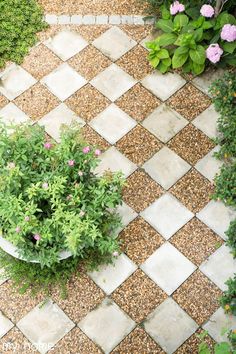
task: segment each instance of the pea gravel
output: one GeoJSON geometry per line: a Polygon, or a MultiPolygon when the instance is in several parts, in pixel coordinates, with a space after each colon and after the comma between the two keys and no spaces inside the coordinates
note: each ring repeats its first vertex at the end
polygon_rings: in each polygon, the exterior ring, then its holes
{"type": "Polygon", "coordinates": [[[97,146],[97,147],[103,151],[104,151],[110,147],[110,144],[102,137],[88,125],[87,124],[81,128],[81,132],[86,142],[90,143],[89,144],[97,146]]]}
{"type": "MultiPolygon", "coordinates": [[[[175,354],[199,354],[199,352],[198,348],[201,341],[198,337],[198,335],[202,334],[204,332],[202,329],[198,329],[192,336],[187,339],[181,347],[179,347],[175,354]]],[[[213,352],[213,347],[215,343],[213,339],[208,335],[207,335],[204,340],[210,347],[213,352]]]]}
{"type": "Polygon", "coordinates": [[[0,338],[0,353],[3,354],[11,354],[15,353],[30,354],[34,353],[35,354],[39,354],[39,353],[34,346],[27,339],[18,328],[14,327],[7,333],[4,337],[0,338]]]}
{"type": "Polygon", "coordinates": [[[4,96],[0,94],[0,109],[2,109],[8,102],[8,101],[5,96],[4,96]]]}

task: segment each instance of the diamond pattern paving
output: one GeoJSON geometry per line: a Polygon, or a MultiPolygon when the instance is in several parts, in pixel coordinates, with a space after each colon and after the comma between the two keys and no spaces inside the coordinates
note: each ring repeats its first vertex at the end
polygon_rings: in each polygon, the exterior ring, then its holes
{"type": "Polygon", "coordinates": [[[211,337],[207,339],[212,346],[215,341],[221,340],[220,333],[228,320],[233,329],[236,323],[225,315],[219,307],[218,298],[225,287],[224,281],[235,273],[236,265],[224,241],[225,232],[231,220],[235,218],[235,212],[221,203],[209,199],[212,189],[212,180],[222,164],[212,156],[217,149],[211,139],[217,135],[216,124],[218,116],[207,93],[209,84],[224,71],[210,70],[196,78],[188,76],[183,77],[175,72],[164,75],[152,71],[146,57],[148,52],[144,47],[153,26],[127,25],[117,26],[99,25],[67,26],[55,25],[40,34],[41,41],[32,49],[21,66],[10,63],[0,74],[0,117],[6,122],[36,121],[46,127],[47,133],[59,142],[59,131],[62,124],[70,124],[74,119],[82,125],[81,131],[89,144],[96,144],[102,151],[101,162],[95,171],[99,174],[108,169],[112,171],[122,170],[128,183],[123,191],[123,204],[117,208],[123,224],[118,230],[122,253],[114,259],[114,265],[103,265],[96,271],[87,274],[83,268],[68,283],[68,297],[62,300],[59,288],[53,289],[50,299],[43,308],[39,306],[45,298],[42,293],[33,298],[28,291],[22,296],[12,289],[11,280],[0,280],[0,352],[5,353],[106,354],[156,354],[176,354],[197,353],[199,325],[208,330],[211,337]]]}

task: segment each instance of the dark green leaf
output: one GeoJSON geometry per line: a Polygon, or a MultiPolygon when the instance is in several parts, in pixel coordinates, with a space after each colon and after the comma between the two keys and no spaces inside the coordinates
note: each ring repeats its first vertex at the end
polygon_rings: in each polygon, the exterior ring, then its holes
{"type": "Polygon", "coordinates": [[[177,68],[182,67],[184,63],[185,63],[188,58],[189,54],[188,52],[188,48],[184,47],[180,47],[176,49],[172,59],[172,66],[174,69],[177,68]]]}
{"type": "Polygon", "coordinates": [[[156,26],[156,27],[161,29],[163,32],[167,33],[171,33],[173,30],[173,26],[174,28],[173,22],[171,20],[167,20],[161,19],[157,21],[156,26]]]}
{"type": "Polygon", "coordinates": [[[190,48],[189,54],[193,62],[199,64],[204,64],[205,60],[206,60],[206,56],[204,47],[200,45],[198,45],[196,49],[197,50],[191,49],[190,48]]]}
{"type": "Polygon", "coordinates": [[[164,47],[172,44],[176,41],[177,37],[177,35],[173,33],[165,33],[163,34],[157,38],[157,42],[160,46],[164,46],[164,47]]]}
{"type": "Polygon", "coordinates": [[[185,14],[179,14],[175,16],[174,21],[174,27],[180,29],[178,28],[182,28],[182,27],[187,25],[189,21],[188,15],[187,17],[185,14]]]}

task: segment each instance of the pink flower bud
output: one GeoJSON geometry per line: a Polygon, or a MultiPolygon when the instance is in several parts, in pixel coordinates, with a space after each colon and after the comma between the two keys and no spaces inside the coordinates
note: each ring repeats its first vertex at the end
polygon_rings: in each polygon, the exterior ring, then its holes
{"type": "Polygon", "coordinates": [[[72,167],[75,165],[75,161],[73,160],[69,160],[68,163],[69,166],[72,167]]]}
{"type": "Polygon", "coordinates": [[[29,216],[26,216],[24,220],[27,222],[31,219],[30,218],[29,216]]]}
{"type": "Polygon", "coordinates": [[[45,144],[44,142],[44,148],[49,150],[50,149],[52,148],[52,144],[50,142],[46,142],[45,144]]]}
{"type": "Polygon", "coordinates": [[[112,255],[115,257],[118,257],[119,255],[119,254],[116,250],[115,253],[114,251],[112,255]]]}
{"type": "Polygon", "coordinates": [[[85,213],[82,209],[79,214],[79,216],[83,217],[85,214],[85,213]]]}
{"type": "Polygon", "coordinates": [[[21,231],[20,227],[16,227],[15,232],[18,233],[21,231]]]}
{"type": "Polygon", "coordinates": [[[97,156],[101,155],[101,150],[97,149],[95,151],[95,156],[97,156]]]}
{"type": "Polygon", "coordinates": [[[83,148],[83,153],[86,154],[90,152],[90,148],[91,147],[87,146],[83,148]]]}
{"type": "Polygon", "coordinates": [[[66,197],[67,200],[71,200],[72,196],[71,194],[66,197]]]}
{"type": "Polygon", "coordinates": [[[42,237],[38,234],[36,234],[33,236],[36,241],[39,241],[41,238],[42,237]]]}
{"type": "Polygon", "coordinates": [[[48,189],[49,186],[48,183],[47,184],[46,182],[42,184],[42,188],[44,189],[48,189]]]}
{"type": "Polygon", "coordinates": [[[11,169],[15,168],[15,163],[13,162],[9,162],[7,166],[7,167],[11,169]]]}
{"type": "Polygon", "coordinates": [[[82,171],[78,171],[78,174],[81,178],[83,176],[83,172],[82,171]]]}

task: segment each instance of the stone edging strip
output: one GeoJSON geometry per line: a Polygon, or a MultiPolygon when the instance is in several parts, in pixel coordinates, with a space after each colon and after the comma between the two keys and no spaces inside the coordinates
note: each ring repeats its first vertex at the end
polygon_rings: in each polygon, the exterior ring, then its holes
{"type": "Polygon", "coordinates": [[[144,21],[144,16],[138,15],[96,15],[98,16],[90,15],[71,15],[73,16],[65,15],[61,15],[47,14],[44,18],[47,23],[51,25],[58,25],[56,24],[65,25],[73,25],[71,24],[78,25],[125,25],[123,24],[130,25],[149,25],[154,23],[154,19],[145,19],[144,21]]]}

